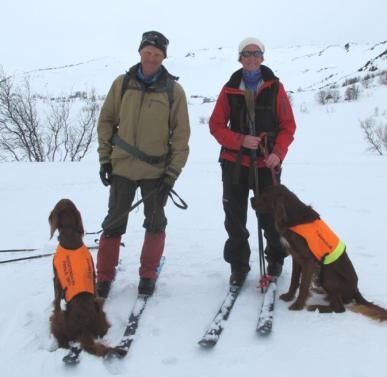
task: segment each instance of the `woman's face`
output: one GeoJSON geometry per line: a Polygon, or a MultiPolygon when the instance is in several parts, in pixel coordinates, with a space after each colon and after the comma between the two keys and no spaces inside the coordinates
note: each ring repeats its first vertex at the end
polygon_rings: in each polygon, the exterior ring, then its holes
{"type": "Polygon", "coordinates": [[[259,47],[253,44],[250,44],[245,47],[242,52],[241,52],[239,61],[240,61],[242,65],[244,70],[252,72],[258,70],[263,60],[263,56],[262,52],[259,48],[259,47]]]}

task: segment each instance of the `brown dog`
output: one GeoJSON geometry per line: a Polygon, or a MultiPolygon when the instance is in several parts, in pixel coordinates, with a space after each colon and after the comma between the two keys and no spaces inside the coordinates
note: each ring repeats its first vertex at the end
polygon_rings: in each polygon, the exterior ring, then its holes
{"type": "Polygon", "coordinates": [[[288,292],[280,296],[283,301],[292,301],[298,288],[299,292],[297,299],[288,309],[293,310],[300,310],[304,308],[308,297],[311,283],[314,276],[318,275],[320,284],[327,294],[329,305],[309,305],[307,309],[313,311],[317,309],[320,313],[338,312],[345,312],[344,304],[356,301],[351,309],[378,320],[387,321],[387,310],[380,307],[364,299],[358,289],[358,278],[354,268],[346,252],[345,244],[329,228],[320,218],[319,214],[310,206],[306,205],[293,193],[283,185],[278,185],[267,188],[258,199],[252,198],[252,204],[255,210],[260,213],[268,213],[272,215],[283,242],[292,258],[293,267],[290,286],[288,292]]]}
{"type": "Polygon", "coordinates": [[[107,332],[110,325],[102,308],[102,302],[95,297],[95,281],[93,260],[89,251],[82,241],[84,230],[80,214],[73,202],[67,199],[62,199],[56,205],[48,218],[51,232],[51,239],[57,229],[59,233],[59,243],[54,258],[54,289],[55,293],[53,314],[50,319],[52,333],[57,340],[59,347],[69,348],[69,342],[79,342],[82,348],[93,355],[103,356],[114,349],[94,340],[99,337],[103,337],[107,332]],[[63,297],[66,302],[65,310],[61,310],[61,301],[63,297]]]}

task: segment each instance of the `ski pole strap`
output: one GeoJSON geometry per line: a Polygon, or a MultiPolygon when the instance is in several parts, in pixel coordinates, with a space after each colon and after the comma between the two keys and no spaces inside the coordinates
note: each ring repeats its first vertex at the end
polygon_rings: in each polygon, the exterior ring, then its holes
{"type": "Polygon", "coordinates": [[[188,208],[188,206],[186,202],[185,202],[172,188],[168,194],[168,195],[171,199],[174,204],[179,208],[184,210],[188,208]],[[180,204],[172,197],[175,196],[179,199],[180,203],[180,204]]]}

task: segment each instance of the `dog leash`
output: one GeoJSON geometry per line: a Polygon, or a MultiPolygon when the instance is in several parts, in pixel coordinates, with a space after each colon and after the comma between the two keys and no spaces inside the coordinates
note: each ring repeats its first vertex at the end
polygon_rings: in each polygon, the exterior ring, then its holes
{"type": "MultiPolygon", "coordinates": [[[[10,259],[4,261],[0,261],[0,264],[10,263],[13,262],[25,260],[36,259],[51,256],[55,254],[56,253],[49,253],[45,254],[42,254],[34,256],[24,257],[20,258],[10,259]]],[[[98,246],[87,246],[89,250],[94,250],[98,249],[98,246]]],[[[16,249],[19,251],[32,251],[37,250],[39,249],[16,249]]]]}
{"type": "MultiPolygon", "coordinates": [[[[116,223],[126,216],[137,207],[142,203],[153,195],[154,195],[158,192],[158,188],[156,188],[152,190],[146,195],[139,200],[126,211],[123,213],[113,221],[114,222],[108,225],[110,226],[116,223]]],[[[188,206],[186,202],[172,189],[168,192],[168,197],[170,197],[173,203],[179,208],[184,210],[188,208],[188,206]],[[175,196],[179,201],[175,200],[173,196],[175,196]]],[[[95,235],[99,234],[104,231],[101,228],[99,231],[95,232],[85,232],[85,235],[95,235]]]]}
{"type": "MultiPolygon", "coordinates": [[[[259,149],[265,160],[267,158],[269,154],[268,147],[268,135],[266,132],[262,132],[259,136],[261,140],[261,141],[258,146],[259,149]]],[[[277,176],[281,168],[279,163],[275,168],[270,168],[272,178],[273,186],[278,185],[278,183],[277,176]]]]}

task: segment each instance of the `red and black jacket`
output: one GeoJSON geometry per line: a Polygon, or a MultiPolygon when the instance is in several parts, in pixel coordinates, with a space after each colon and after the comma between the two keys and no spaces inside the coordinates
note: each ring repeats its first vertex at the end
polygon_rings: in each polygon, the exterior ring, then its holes
{"type": "MultiPolygon", "coordinates": [[[[241,162],[243,166],[250,166],[249,150],[242,147],[244,136],[250,134],[247,122],[247,111],[244,95],[245,91],[240,88],[242,77],[242,68],[233,74],[220,93],[209,121],[210,131],[222,147],[220,160],[236,161],[238,154],[241,150],[243,154],[241,162]]],[[[293,138],[296,126],[291,106],[284,88],[270,68],[261,65],[262,78],[264,82],[258,90],[255,101],[255,131],[258,137],[263,131],[269,135],[269,151],[274,153],[283,161],[293,138]]],[[[257,163],[259,167],[264,167],[263,157],[259,156],[257,163]]]]}

